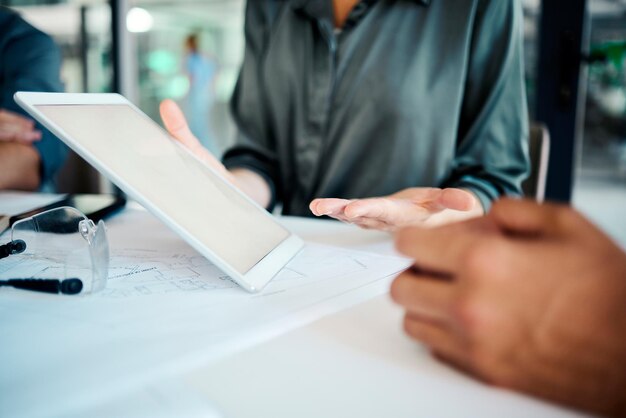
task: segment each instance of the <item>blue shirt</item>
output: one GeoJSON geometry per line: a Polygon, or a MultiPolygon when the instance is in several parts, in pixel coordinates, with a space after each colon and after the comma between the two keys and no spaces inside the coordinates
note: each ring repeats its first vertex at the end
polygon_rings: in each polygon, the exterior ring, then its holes
{"type": "Polygon", "coordinates": [[[518,195],[529,168],[527,144],[528,128],[522,47],[523,16],[520,0],[362,0],[351,14],[342,31],[334,31],[332,0],[248,0],[245,28],[246,42],[244,62],[231,104],[239,134],[235,146],[226,152],[224,162],[227,167],[245,167],[256,171],[267,179],[287,214],[310,215],[309,202],[317,197],[358,198],[387,195],[409,187],[457,187],[472,190],[487,210],[492,201],[503,195],[518,195]]]}
{"type": "MultiPolygon", "coordinates": [[[[0,108],[8,110],[22,115],[29,116],[14,102],[13,95],[19,91],[61,92],[63,88],[60,78],[61,55],[59,50],[51,38],[27,23],[17,14],[7,9],[0,8],[0,108]]],[[[41,165],[40,169],[41,181],[41,186],[49,185],[55,174],[62,165],[67,155],[67,149],[63,143],[54,136],[40,124],[36,124],[36,128],[42,132],[41,140],[33,144],[40,156],[41,165]]]]}

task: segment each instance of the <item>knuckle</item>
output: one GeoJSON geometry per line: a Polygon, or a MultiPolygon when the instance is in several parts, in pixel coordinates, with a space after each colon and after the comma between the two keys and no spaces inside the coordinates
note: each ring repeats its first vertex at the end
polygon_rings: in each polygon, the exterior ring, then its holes
{"type": "Polygon", "coordinates": [[[481,306],[476,297],[469,295],[464,295],[459,297],[453,302],[452,309],[452,314],[460,326],[464,334],[468,336],[471,340],[475,336],[476,332],[483,320],[481,306]]]}
{"type": "Polygon", "coordinates": [[[476,243],[466,250],[462,257],[462,263],[467,272],[473,273],[477,273],[480,278],[482,273],[489,271],[490,266],[493,264],[497,250],[497,246],[493,245],[492,240],[486,240],[476,243]]]}
{"type": "Polygon", "coordinates": [[[367,202],[357,200],[346,205],[344,209],[344,214],[351,218],[357,218],[357,216],[361,217],[364,219],[368,219],[368,215],[364,216],[359,214],[364,208],[367,209],[367,202]]]}
{"type": "Polygon", "coordinates": [[[466,350],[467,360],[473,370],[484,380],[491,384],[501,381],[498,377],[498,372],[502,369],[499,365],[498,359],[494,356],[494,352],[487,339],[470,338],[467,342],[466,350]]]}
{"type": "Polygon", "coordinates": [[[492,256],[490,250],[486,244],[482,243],[478,243],[467,250],[463,256],[461,261],[466,271],[473,273],[480,272],[488,265],[490,261],[492,256]]]}
{"type": "Polygon", "coordinates": [[[474,341],[470,341],[467,345],[466,350],[466,354],[468,362],[471,366],[471,368],[475,370],[484,376],[485,374],[483,369],[482,371],[482,367],[484,356],[482,347],[474,341]]]}
{"type": "Polygon", "coordinates": [[[468,348],[468,359],[473,370],[475,371],[479,378],[489,385],[505,388],[509,388],[514,389],[517,385],[517,381],[514,374],[510,374],[510,364],[505,360],[497,356],[490,347],[483,343],[475,342],[468,348]]]}

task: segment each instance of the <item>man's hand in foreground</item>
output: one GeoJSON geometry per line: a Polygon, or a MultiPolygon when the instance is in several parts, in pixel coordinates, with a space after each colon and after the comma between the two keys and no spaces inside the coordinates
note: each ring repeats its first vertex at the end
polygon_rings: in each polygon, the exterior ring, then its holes
{"type": "Polygon", "coordinates": [[[396,278],[391,289],[392,298],[406,309],[404,324],[406,332],[429,347],[438,357],[467,372],[490,383],[535,395],[571,406],[614,416],[626,416],[626,255],[608,237],[570,208],[551,205],[541,206],[529,201],[504,200],[497,203],[486,217],[435,229],[407,229],[397,235],[397,249],[415,259],[415,267],[396,278]]]}
{"type": "Polygon", "coordinates": [[[466,220],[483,214],[482,206],[476,197],[470,192],[461,189],[451,188],[446,189],[432,188],[409,188],[385,197],[351,200],[330,198],[313,200],[310,205],[311,212],[317,216],[329,216],[347,223],[352,223],[364,228],[391,231],[411,226],[418,226],[433,227],[456,221],[466,220]]]}

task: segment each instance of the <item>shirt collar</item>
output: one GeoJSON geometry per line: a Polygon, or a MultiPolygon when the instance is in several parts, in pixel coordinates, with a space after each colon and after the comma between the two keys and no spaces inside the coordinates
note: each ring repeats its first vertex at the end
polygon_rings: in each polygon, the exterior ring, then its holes
{"type": "MultiPolygon", "coordinates": [[[[300,9],[305,7],[310,3],[328,3],[328,0],[291,0],[291,4],[292,3],[294,8],[296,8],[300,9]]],[[[433,1],[431,0],[411,0],[414,2],[422,5],[427,6],[433,1]]]]}
{"type": "MultiPolygon", "coordinates": [[[[329,7],[332,15],[332,5],[331,1],[327,0],[290,0],[294,9],[301,11],[312,17],[319,17],[323,16],[329,12],[329,7]]],[[[415,3],[419,4],[423,6],[429,6],[433,0],[411,0],[415,3]]]]}

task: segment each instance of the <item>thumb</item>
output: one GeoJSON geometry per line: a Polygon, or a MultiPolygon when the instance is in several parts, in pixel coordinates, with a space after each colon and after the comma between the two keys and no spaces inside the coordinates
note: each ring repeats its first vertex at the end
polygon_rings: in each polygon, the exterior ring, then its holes
{"type": "Polygon", "coordinates": [[[175,102],[169,99],[167,99],[162,101],[159,108],[161,117],[168,132],[177,140],[190,149],[196,151],[198,147],[202,147],[201,143],[197,139],[190,130],[184,114],[175,102]]]}
{"type": "Polygon", "coordinates": [[[504,198],[494,203],[489,215],[495,222],[498,227],[508,232],[525,235],[542,235],[556,230],[559,222],[558,216],[559,206],[548,204],[542,204],[529,200],[523,200],[504,198]]]}
{"type": "Polygon", "coordinates": [[[176,103],[171,100],[167,99],[160,103],[160,113],[166,128],[173,137],[187,148],[194,154],[214,169],[226,177],[230,181],[234,183],[233,178],[223,164],[205,148],[193,134],[190,130],[184,115],[176,103]]]}

